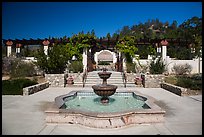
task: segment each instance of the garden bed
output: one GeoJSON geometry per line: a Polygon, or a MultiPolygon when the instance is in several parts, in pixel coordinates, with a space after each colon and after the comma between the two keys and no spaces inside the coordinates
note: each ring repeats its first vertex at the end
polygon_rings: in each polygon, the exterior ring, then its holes
{"type": "Polygon", "coordinates": [[[31,81],[33,80],[23,78],[19,78],[19,79],[6,80],[2,80],[2,95],[23,95],[23,88],[33,85],[38,84],[36,81],[31,81]]]}
{"type": "Polygon", "coordinates": [[[202,75],[200,74],[194,74],[192,75],[173,75],[166,77],[165,78],[165,82],[161,84],[161,87],[170,91],[176,94],[181,95],[189,95],[187,96],[196,95],[201,95],[202,93],[202,75]]]}

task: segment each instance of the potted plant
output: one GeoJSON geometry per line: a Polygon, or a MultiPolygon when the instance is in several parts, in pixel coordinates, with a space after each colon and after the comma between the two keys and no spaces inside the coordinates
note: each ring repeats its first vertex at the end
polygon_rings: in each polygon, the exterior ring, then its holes
{"type": "Polygon", "coordinates": [[[134,80],[136,85],[141,85],[142,83],[142,78],[140,77],[135,77],[135,79],[134,80]]]}
{"type": "Polygon", "coordinates": [[[67,84],[69,85],[73,85],[74,84],[74,80],[73,76],[69,76],[67,79],[67,84]]]}

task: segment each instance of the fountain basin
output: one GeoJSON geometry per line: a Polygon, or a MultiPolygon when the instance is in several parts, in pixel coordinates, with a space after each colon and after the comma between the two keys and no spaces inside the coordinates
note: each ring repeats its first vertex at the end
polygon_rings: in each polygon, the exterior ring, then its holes
{"type": "Polygon", "coordinates": [[[135,92],[117,92],[110,97],[110,102],[105,106],[100,103],[100,97],[96,95],[96,94],[92,92],[78,91],[73,91],[68,94],[59,96],[55,98],[55,102],[51,104],[50,108],[45,111],[46,115],[46,123],[58,123],[79,124],[96,128],[116,128],[126,126],[132,124],[152,123],[159,122],[164,122],[164,117],[165,111],[160,108],[160,107],[153,103],[153,98],[145,96],[135,92]],[[95,100],[93,103],[97,109],[94,108],[89,104],[91,100],[95,100]],[[119,106],[119,109],[115,110],[116,106],[119,106]],[[137,102],[130,102],[134,100],[137,102]],[[130,103],[124,103],[128,101],[130,103]],[[86,97],[87,99],[88,102],[86,102],[86,97]],[[139,106],[135,105],[134,104],[138,104],[139,106]],[[121,104],[117,103],[121,102],[121,104]]]}
{"type": "Polygon", "coordinates": [[[108,85],[110,84],[104,85],[105,84],[101,84],[97,85],[93,85],[92,87],[94,90],[95,94],[99,95],[97,96],[107,97],[112,95],[116,92],[117,86],[113,85],[108,85]]]}
{"type": "Polygon", "coordinates": [[[104,72],[98,72],[99,77],[102,79],[106,79],[110,78],[110,77],[112,73],[110,72],[102,71],[104,72]]]}

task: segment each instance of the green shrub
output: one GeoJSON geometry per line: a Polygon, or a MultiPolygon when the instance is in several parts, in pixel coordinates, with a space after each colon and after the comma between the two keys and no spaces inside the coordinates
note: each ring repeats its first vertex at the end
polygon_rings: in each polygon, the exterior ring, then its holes
{"type": "Polygon", "coordinates": [[[20,79],[4,80],[2,82],[2,95],[23,95],[23,88],[26,87],[33,85],[38,84],[36,81],[28,80],[30,79],[21,78],[20,79]]]}
{"type": "Polygon", "coordinates": [[[34,76],[36,73],[34,66],[32,63],[28,63],[18,60],[16,60],[12,62],[11,69],[11,78],[27,77],[34,76]]]}
{"type": "Polygon", "coordinates": [[[110,63],[106,61],[101,61],[97,64],[100,65],[110,65],[110,63]]]}
{"type": "Polygon", "coordinates": [[[131,72],[136,73],[135,67],[136,63],[131,63],[127,62],[126,65],[128,74],[129,73],[131,72]]]}
{"type": "Polygon", "coordinates": [[[188,88],[192,87],[193,83],[194,82],[190,79],[186,77],[179,77],[178,76],[176,85],[179,86],[186,88],[188,88]]]}
{"type": "Polygon", "coordinates": [[[167,77],[165,78],[165,82],[175,85],[185,88],[188,88],[192,90],[202,90],[202,76],[200,75],[194,75],[190,77],[191,76],[182,75],[180,75],[175,77],[171,76],[172,77],[167,77]]]}
{"type": "Polygon", "coordinates": [[[187,63],[186,64],[182,64],[174,65],[172,69],[173,72],[175,72],[175,74],[180,75],[186,74],[190,74],[190,73],[192,70],[192,66],[187,63]]]}
{"type": "Polygon", "coordinates": [[[72,61],[74,62],[70,62],[72,63],[68,65],[69,72],[70,71],[71,71],[75,73],[82,72],[83,72],[83,66],[82,61],[72,61]]]}
{"type": "Polygon", "coordinates": [[[161,59],[161,57],[159,57],[159,58],[155,60],[155,59],[152,60],[150,64],[150,68],[148,69],[150,69],[150,73],[153,74],[163,74],[163,73],[165,70],[165,65],[161,59]]]}
{"type": "Polygon", "coordinates": [[[72,54],[76,51],[72,51],[68,48],[74,48],[74,46],[71,46],[67,44],[68,45],[55,45],[49,48],[48,53],[48,55],[46,55],[44,54],[44,50],[42,49],[39,50],[38,54],[36,54],[36,56],[37,60],[36,65],[46,73],[49,74],[63,74],[67,66],[67,62],[70,60],[73,55],[72,54]]]}
{"type": "Polygon", "coordinates": [[[188,88],[192,90],[202,90],[202,81],[200,80],[194,80],[193,78],[189,77],[178,77],[177,82],[177,84],[175,85],[180,86],[186,88],[188,88]]]}
{"type": "Polygon", "coordinates": [[[169,77],[165,77],[164,81],[167,83],[169,83],[175,85],[176,85],[177,81],[177,78],[173,76],[167,76],[169,77]]]}
{"type": "Polygon", "coordinates": [[[201,80],[202,82],[202,74],[193,74],[191,77],[191,79],[196,80],[201,80]]]}

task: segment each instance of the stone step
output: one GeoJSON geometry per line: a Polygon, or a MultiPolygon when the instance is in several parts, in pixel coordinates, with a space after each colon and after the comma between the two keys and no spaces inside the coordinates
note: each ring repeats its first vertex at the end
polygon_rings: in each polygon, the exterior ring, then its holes
{"type": "MultiPolygon", "coordinates": [[[[107,84],[115,85],[120,87],[124,87],[124,85],[121,73],[122,72],[107,71],[112,73],[110,77],[110,78],[107,79],[107,84]]],[[[88,73],[86,81],[85,86],[91,86],[99,84],[102,84],[103,80],[98,76],[98,72],[102,72],[100,71],[93,71],[88,73]]]]}
{"type": "MultiPolygon", "coordinates": [[[[99,76],[91,75],[87,75],[87,78],[96,77],[101,78],[99,76]]],[[[120,75],[112,75],[114,76],[110,76],[110,78],[117,77],[118,78],[119,77],[123,77],[120,75]]]]}
{"type": "MultiPolygon", "coordinates": [[[[87,78],[101,78],[98,76],[94,76],[96,75],[89,76],[88,74],[87,78]]],[[[122,78],[122,76],[114,75],[116,76],[111,76],[108,78],[122,78]]]]}
{"type": "MultiPolygon", "coordinates": [[[[98,84],[96,83],[101,84],[102,84],[103,81],[93,81],[95,82],[91,81],[87,81],[84,83],[89,83],[98,84]]],[[[123,81],[107,81],[107,84],[118,83],[123,83],[123,81]]]]}
{"type": "MultiPolygon", "coordinates": [[[[119,87],[124,87],[124,84],[112,84],[110,85],[115,85],[119,87]]],[[[94,85],[98,85],[96,84],[87,84],[86,82],[85,87],[90,87],[94,85]]]]}

